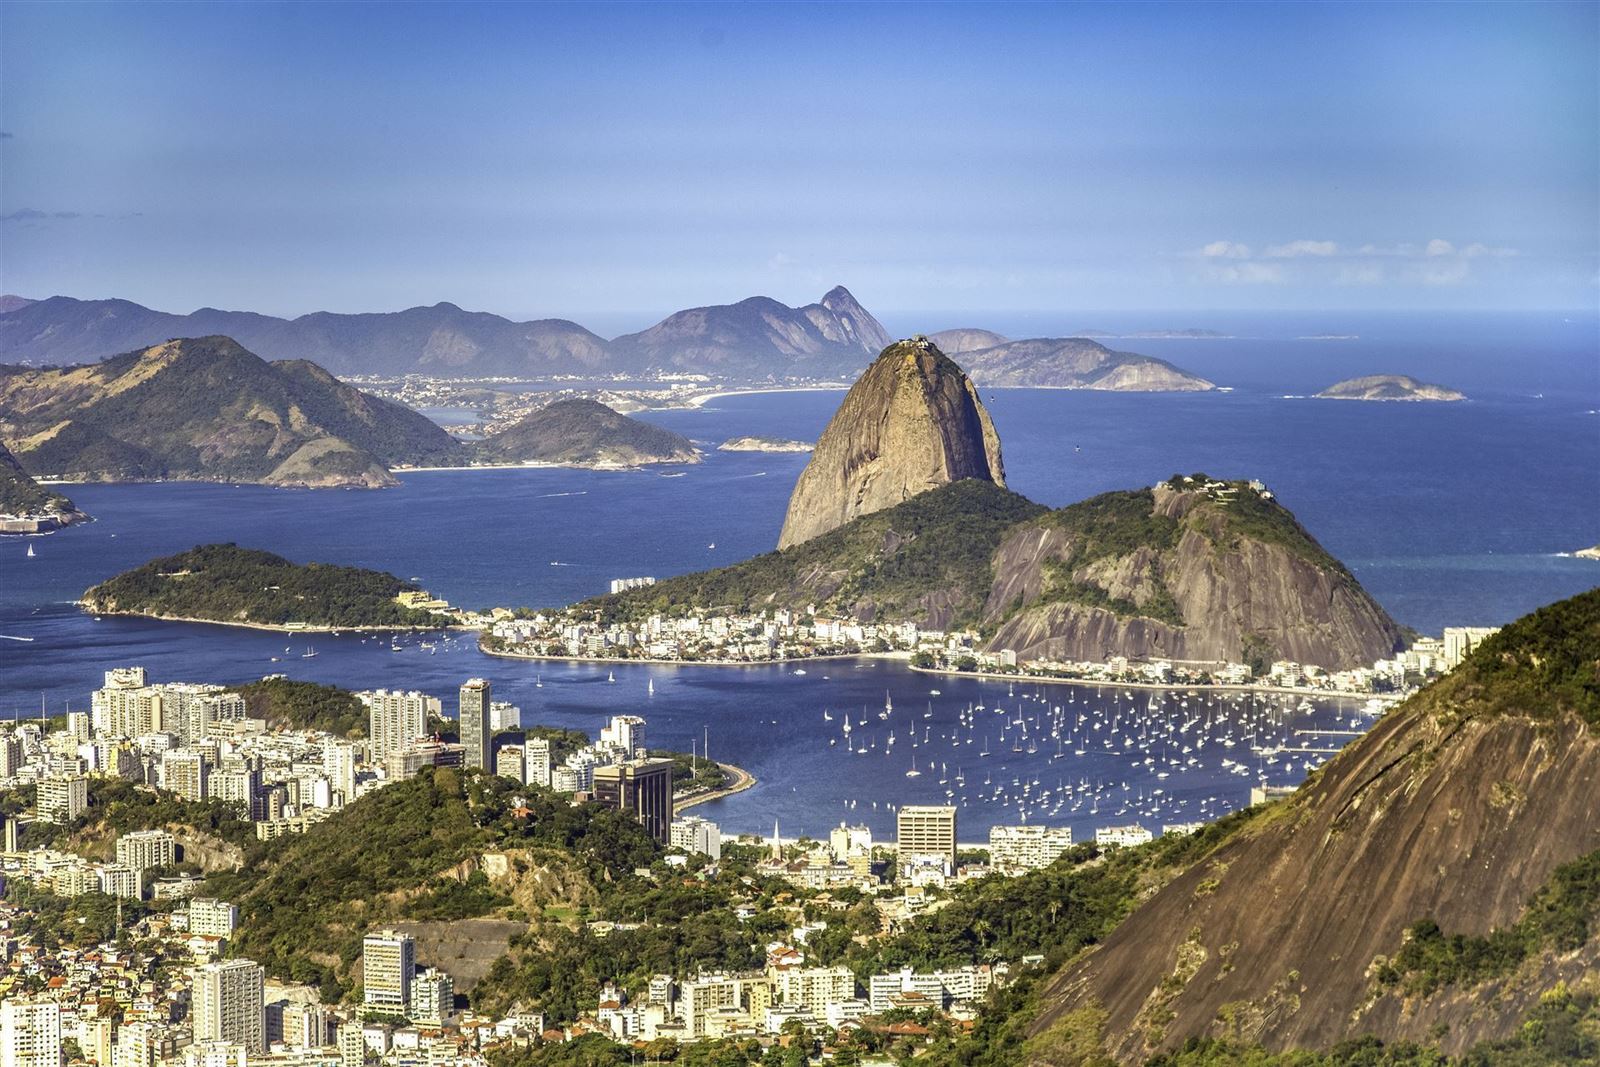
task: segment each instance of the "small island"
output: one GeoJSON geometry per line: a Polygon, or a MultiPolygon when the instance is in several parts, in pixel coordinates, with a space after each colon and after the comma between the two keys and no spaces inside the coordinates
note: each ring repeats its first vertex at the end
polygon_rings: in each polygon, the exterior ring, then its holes
{"type": "Polygon", "coordinates": [[[1381,374],[1352,378],[1337,383],[1316,394],[1317,398],[1330,399],[1375,401],[1410,401],[1453,402],[1467,399],[1465,394],[1445,386],[1424,382],[1406,375],[1381,374]]]}
{"type": "Polygon", "coordinates": [[[1575,551],[1573,555],[1578,558],[1593,560],[1600,560],[1600,544],[1596,546],[1575,551]]]}
{"type": "Polygon", "coordinates": [[[385,572],[321,563],[297,564],[276,555],[231,544],[211,544],[149,562],[92,587],[84,593],[79,605],[90,612],[294,631],[348,629],[421,630],[460,625],[460,616],[417,586],[385,572]]]}
{"type": "Polygon", "coordinates": [[[727,440],[717,447],[719,451],[736,452],[794,453],[810,452],[814,446],[807,442],[762,436],[743,436],[727,440]]]}
{"type": "Polygon", "coordinates": [[[545,465],[618,469],[657,464],[685,464],[701,462],[701,455],[687,438],[661,427],[622,414],[597,401],[585,398],[566,398],[551,403],[477,444],[477,462],[490,465],[545,465]]]}

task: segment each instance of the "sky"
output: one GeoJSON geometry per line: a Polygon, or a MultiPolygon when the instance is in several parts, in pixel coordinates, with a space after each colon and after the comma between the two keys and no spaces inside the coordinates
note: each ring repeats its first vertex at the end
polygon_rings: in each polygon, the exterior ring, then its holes
{"type": "Polygon", "coordinates": [[[444,300],[515,317],[559,316],[639,327],[671,310],[762,294],[800,305],[843,283],[872,311],[1050,309],[1595,309],[1600,291],[1600,4],[994,5],[935,4],[493,5],[0,3],[0,292],[124,298],[172,312],[211,306],[279,313],[392,310],[444,300]]]}

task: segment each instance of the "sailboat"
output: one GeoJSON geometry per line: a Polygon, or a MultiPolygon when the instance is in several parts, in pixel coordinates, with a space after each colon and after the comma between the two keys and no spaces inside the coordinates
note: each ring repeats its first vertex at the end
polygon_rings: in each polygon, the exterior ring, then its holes
{"type": "Polygon", "coordinates": [[[615,681],[614,672],[608,672],[608,683],[614,683],[615,681]]]}
{"type": "Polygon", "coordinates": [[[922,773],[916,768],[915,757],[913,756],[911,768],[905,773],[905,777],[912,778],[919,777],[922,773]]]}
{"type": "Polygon", "coordinates": [[[35,550],[33,544],[30,543],[27,547],[26,558],[35,558],[36,556],[35,550]]]}
{"type": "Polygon", "coordinates": [[[653,678],[648,680],[647,689],[647,694],[653,696],[655,690],[654,689],[653,678]]]}
{"type": "Polygon", "coordinates": [[[536,683],[535,681],[536,688],[542,688],[542,674],[536,674],[536,683]]]}
{"type": "Polygon", "coordinates": [[[303,653],[301,658],[315,658],[318,654],[314,648],[308,646],[305,652],[303,653]]]}

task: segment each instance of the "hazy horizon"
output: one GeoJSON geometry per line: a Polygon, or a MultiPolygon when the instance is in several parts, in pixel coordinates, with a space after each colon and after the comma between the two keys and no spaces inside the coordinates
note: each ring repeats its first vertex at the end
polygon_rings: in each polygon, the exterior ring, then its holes
{"type": "Polygon", "coordinates": [[[784,5],[6,5],[0,13],[0,290],[28,295],[116,296],[177,313],[208,305],[291,317],[311,310],[386,311],[444,300],[509,316],[627,321],[760,293],[801,305],[841,282],[878,314],[935,306],[961,314],[1071,306],[1112,310],[1591,309],[1600,297],[1600,7],[1591,4],[1202,6],[784,5]]]}

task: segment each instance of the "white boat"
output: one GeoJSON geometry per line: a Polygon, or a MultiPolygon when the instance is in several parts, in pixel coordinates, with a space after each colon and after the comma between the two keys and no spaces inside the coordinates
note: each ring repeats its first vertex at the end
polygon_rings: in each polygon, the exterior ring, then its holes
{"type": "Polygon", "coordinates": [[[909,778],[919,777],[922,773],[916,768],[915,757],[913,756],[911,769],[905,772],[905,776],[909,778]]]}
{"type": "Polygon", "coordinates": [[[647,691],[648,695],[653,695],[655,690],[654,689],[653,678],[648,681],[647,687],[647,691]]]}
{"type": "Polygon", "coordinates": [[[36,556],[35,550],[33,544],[30,543],[27,547],[26,558],[35,558],[36,556]]]}
{"type": "Polygon", "coordinates": [[[302,655],[301,658],[315,658],[318,654],[313,648],[308,646],[306,650],[302,655]]]}
{"type": "Polygon", "coordinates": [[[608,683],[614,683],[615,681],[614,672],[608,672],[608,683]]]}

